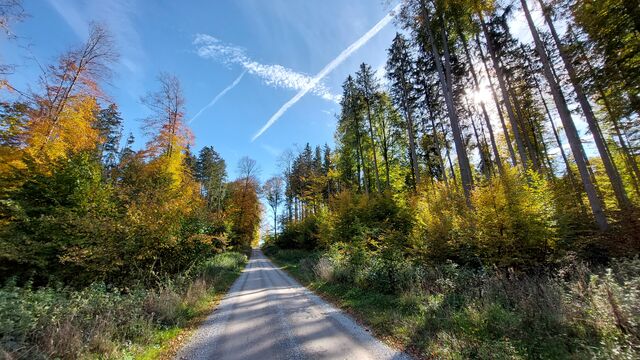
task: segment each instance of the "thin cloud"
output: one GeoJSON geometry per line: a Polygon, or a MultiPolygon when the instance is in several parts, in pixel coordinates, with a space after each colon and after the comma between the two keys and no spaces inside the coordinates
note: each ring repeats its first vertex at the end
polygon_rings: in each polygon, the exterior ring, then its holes
{"type": "Polygon", "coordinates": [[[83,40],[87,37],[88,33],[88,26],[87,22],[83,17],[78,9],[67,2],[56,1],[54,0],[49,0],[50,5],[55,9],[57,13],[61,16],[78,37],[83,40]]]}
{"type": "Polygon", "coordinates": [[[292,98],[283,105],[252,138],[252,142],[262,135],[267,130],[292,106],[296,103],[305,95],[315,87],[321,80],[349,57],[354,52],[364,45],[390,22],[393,18],[395,13],[399,10],[401,5],[399,3],[395,8],[384,17],[366,33],[344,50],[334,59],[328,64],[315,76],[292,98]]]}
{"type": "Polygon", "coordinates": [[[221,99],[225,94],[236,86],[237,86],[247,71],[245,70],[229,85],[225,88],[219,93],[205,106],[194,116],[190,119],[188,123],[190,124],[192,122],[197,118],[207,109],[211,107],[221,99]]]}
{"type": "MultiPolygon", "coordinates": [[[[225,43],[215,37],[205,34],[197,34],[193,43],[197,46],[196,52],[201,58],[213,59],[228,65],[240,65],[250,74],[259,77],[267,85],[272,87],[296,90],[300,90],[309,86],[313,79],[312,77],[277,64],[263,64],[255,61],[246,55],[246,51],[243,48],[225,43]]],[[[328,88],[320,83],[316,83],[311,89],[312,93],[328,101],[339,102],[339,96],[332,94],[328,88]]]]}
{"type": "Polygon", "coordinates": [[[279,156],[282,152],[282,150],[274,147],[270,145],[266,144],[262,144],[261,147],[271,155],[275,157],[279,156]]]}

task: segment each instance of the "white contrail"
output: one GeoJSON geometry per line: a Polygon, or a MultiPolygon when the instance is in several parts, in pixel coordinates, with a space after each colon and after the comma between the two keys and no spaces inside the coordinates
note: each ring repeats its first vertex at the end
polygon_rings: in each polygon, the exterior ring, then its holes
{"type": "MultiPolygon", "coordinates": [[[[313,78],[309,76],[278,64],[264,64],[250,58],[246,53],[245,49],[234,45],[225,43],[218,39],[210,35],[200,33],[196,35],[193,44],[197,46],[197,52],[198,56],[222,62],[228,65],[237,64],[247,70],[248,74],[253,75],[261,79],[264,84],[278,88],[292,89],[297,92],[305,87],[313,78]]],[[[322,83],[318,83],[310,92],[328,101],[339,102],[339,96],[334,95],[322,83]]]]}
{"type": "Polygon", "coordinates": [[[334,59],[329,63],[315,76],[312,79],[305,88],[301,89],[298,93],[281,107],[253,137],[251,141],[253,142],[275,123],[288,109],[296,103],[322,80],[327,75],[345,60],[354,52],[365,44],[391,21],[394,15],[399,9],[402,4],[399,4],[392,10],[373,27],[370,30],[344,50],[334,59]]]}
{"type": "Polygon", "coordinates": [[[224,89],[218,94],[205,106],[194,116],[190,119],[188,123],[190,124],[192,122],[197,118],[207,109],[211,107],[221,98],[229,91],[235,87],[241,80],[247,71],[245,70],[228,86],[224,89]]]}

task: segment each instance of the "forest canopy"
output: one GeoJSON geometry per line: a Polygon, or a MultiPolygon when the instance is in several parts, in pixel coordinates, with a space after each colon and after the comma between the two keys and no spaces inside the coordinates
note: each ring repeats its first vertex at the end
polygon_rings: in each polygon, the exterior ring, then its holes
{"type": "Polygon", "coordinates": [[[623,1],[448,2],[404,1],[396,21],[401,28],[389,46],[385,79],[379,78],[366,62],[344,80],[334,149],[306,146],[298,154],[283,155],[284,213],[281,218],[282,235],[273,240],[282,246],[306,248],[327,247],[336,242],[360,242],[372,250],[395,249],[430,262],[451,259],[471,264],[534,267],[554,261],[572,252],[590,260],[638,253],[638,206],[640,199],[638,163],[638,76],[634,75],[639,53],[633,6],[623,1]],[[515,17],[525,21],[534,42],[528,43],[513,35],[509,25],[515,17]],[[542,9],[543,26],[534,22],[530,9],[542,9]]]}

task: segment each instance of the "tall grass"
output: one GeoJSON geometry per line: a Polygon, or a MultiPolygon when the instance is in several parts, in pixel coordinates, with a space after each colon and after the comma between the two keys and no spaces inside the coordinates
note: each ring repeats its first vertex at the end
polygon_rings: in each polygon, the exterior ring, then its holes
{"type": "MultiPolygon", "coordinates": [[[[299,265],[294,273],[314,289],[334,299],[376,330],[379,335],[391,336],[416,354],[425,358],[458,359],[518,359],[522,358],[640,359],[640,259],[615,260],[606,268],[590,268],[578,261],[567,261],[551,273],[527,273],[491,268],[473,270],[450,262],[435,266],[411,262],[399,256],[361,251],[335,246],[322,255],[305,258],[298,254],[299,265]],[[310,261],[314,264],[302,266],[310,261]]],[[[280,257],[278,251],[271,251],[276,260],[286,264],[291,255],[280,257]]]]}
{"type": "Polygon", "coordinates": [[[246,263],[246,256],[238,253],[223,253],[193,266],[188,271],[170,278],[158,279],[156,287],[146,288],[140,285],[127,288],[114,288],[99,282],[80,290],[58,287],[48,287],[33,289],[30,285],[19,287],[12,281],[0,288],[0,359],[44,359],[48,358],[73,359],[96,354],[103,358],[120,358],[132,349],[132,345],[149,343],[157,330],[181,326],[194,317],[196,304],[208,295],[228,285],[246,263]]]}

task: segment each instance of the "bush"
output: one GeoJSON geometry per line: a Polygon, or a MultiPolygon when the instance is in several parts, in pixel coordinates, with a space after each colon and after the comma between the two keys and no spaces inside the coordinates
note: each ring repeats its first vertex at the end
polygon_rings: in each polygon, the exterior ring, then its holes
{"type": "Polygon", "coordinates": [[[159,280],[156,288],[148,289],[138,285],[126,288],[109,287],[99,282],[80,290],[49,287],[34,289],[28,284],[20,288],[10,281],[0,289],[0,355],[9,358],[50,358],[73,359],[90,354],[98,354],[107,358],[119,358],[131,342],[145,343],[150,340],[154,331],[166,327],[181,325],[194,316],[193,307],[232,273],[239,271],[246,262],[246,256],[236,253],[223,253],[198,264],[185,273],[159,280]]]}
{"type": "Polygon", "coordinates": [[[313,271],[316,277],[322,280],[327,281],[332,281],[334,277],[334,268],[333,264],[329,258],[325,257],[321,257],[318,261],[313,267],[313,271]]]}
{"type": "Polygon", "coordinates": [[[414,229],[414,242],[420,255],[439,261],[449,258],[456,258],[456,249],[461,248],[460,240],[468,238],[471,227],[468,208],[465,202],[464,196],[458,188],[450,188],[442,183],[436,183],[423,189],[415,200],[416,216],[416,225],[414,229]]]}
{"type": "Polygon", "coordinates": [[[578,273],[573,275],[574,281],[568,284],[567,310],[571,315],[572,324],[582,332],[598,337],[601,347],[589,349],[594,357],[601,358],[637,358],[640,354],[640,258],[626,260],[614,260],[609,268],[600,273],[590,273],[582,267],[578,273]]]}
{"type": "Polygon", "coordinates": [[[414,286],[419,280],[417,276],[417,267],[413,265],[410,261],[403,259],[401,254],[395,253],[371,257],[360,285],[363,288],[371,288],[381,293],[394,294],[399,294],[414,290],[414,286]]]}
{"type": "Polygon", "coordinates": [[[505,175],[499,178],[495,177],[475,189],[472,196],[474,232],[473,238],[477,247],[477,251],[485,264],[495,264],[499,266],[523,266],[532,267],[545,262],[549,253],[555,246],[557,225],[554,220],[556,209],[546,180],[539,173],[531,171],[524,175],[512,168],[505,170],[505,175]]]}
{"type": "Polygon", "coordinates": [[[0,289],[0,321],[2,332],[0,339],[0,349],[18,357],[77,358],[83,353],[95,352],[108,354],[117,350],[116,344],[142,337],[150,332],[152,321],[143,310],[143,303],[147,295],[145,291],[139,289],[124,293],[117,289],[108,289],[102,284],[95,284],[80,291],[71,291],[64,289],[45,288],[38,290],[17,287],[10,283],[0,289]]]}
{"type": "Polygon", "coordinates": [[[290,222],[285,225],[282,232],[275,241],[275,245],[281,248],[288,249],[293,249],[312,250],[318,248],[320,244],[320,237],[321,219],[316,215],[311,215],[300,221],[296,222],[290,222]]]}
{"type": "Polygon", "coordinates": [[[442,262],[448,259],[467,264],[507,267],[513,266],[530,268],[546,262],[558,240],[557,205],[553,198],[549,182],[538,173],[530,172],[525,175],[519,173],[517,169],[506,169],[504,176],[494,177],[476,185],[471,195],[471,207],[467,206],[462,190],[448,187],[444,184],[435,184],[424,189],[416,200],[416,225],[413,230],[413,242],[420,256],[425,260],[442,262]]]}
{"type": "Polygon", "coordinates": [[[403,205],[388,192],[381,194],[360,195],[345,191],[335,196],[330,203],[331,212],[330,217],[331,231],[328,236],[332,243],[345,242],[349,243],[362,242],[372,249],[381,249],[393,247],[399,249],[407,249],[410,245],[407,239],[413,224],[413,218],[408,208],[403,205]]]}
{"type": "Polygon", "coordinates": [[[485,359],[542,358],[570,358],[635,359],[640,356],[640,258],[613,261],[607,269],[589,269],[585,264],[569,259],[555,274],[535,274],[497,268],[492,270],[464,267],[451,262],[435,265],[416,264],[403,258],[399,253],[384,253],[358,250],[343,244],[335,244],[315,262],[316,288],[329,293],[378,328],[381,333],[399,338],[403,344],[419,350],[423,355],[446,359],[471,358],[485,359]]]}

